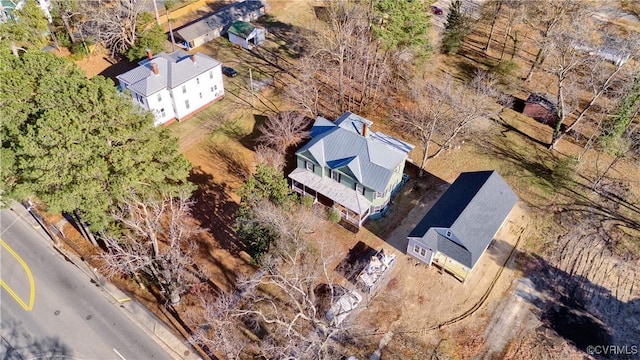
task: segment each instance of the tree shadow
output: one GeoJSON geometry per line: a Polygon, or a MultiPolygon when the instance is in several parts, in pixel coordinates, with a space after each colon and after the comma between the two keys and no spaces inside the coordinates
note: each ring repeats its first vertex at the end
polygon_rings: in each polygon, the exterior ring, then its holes
{"type": "Polygon", "coordinates": [[[97,74],[110,79],[117,85],[118,83],[117,76],[122,74],[139,66],[136,62],[130,62],[126,59],[120,56],[115,59],[115,63],[111,60],[105,57],[105,61],[106,60],[113,64],[97,74]]]}
{"type": "MultiPolygon", "coordinates": [[[[224,185],[215,183],[213,176],[205,172],[200,167],[194,168],[189,176],[188,180],[198,186],[191,197],[194,202],[192,209],[192,214],[199,223],[202,228],[213,236],[221,247],[233,254],[238,255],[240,251],[246,251],[246,247],[237,237],[233,229],[233,225],[235,221],[235,216],[238,206],[226,193],[224,185]]],[[[212,246],[210,243],[206,246],[212,246]]]]}
{"type": "Polygon", "coordinates": [[[2,360],[13,360],[36,359],[44,358],[51,359],[58,359],[73,358],[73,351],[57,337],[36,337],[23,328],[20,322],[14,319],[2,319],[2,329],[0,339],[0,352],[2,360]]]}
{"type": "Polygon", "coordinates": [[[287,23],[282,22],[267,13],[256,22],[268,30],[269,35],[273,36],[275,41],[278,46],[278,51],[286,53],[289,56],[293,58],[298,58],[304,55],[309,45],[309,36],[311,32],[307,29],[287,23]]]}
{"type": "MultiPolygon", "coordinates": [[[[640,318],[640,298],[635,298],[625,301],[618,298],[618,290],[614,292],[573,271],[582,265],[567,261],[569,271],[563,270],[539,255],[513,250],[512,261],[506,261],[504,254],[505,247],[514,247],[503,240],[495,239],[489,247],[486,255],[501,266],[522,271],[525,275],[516,282],[514,290],[515,296],[534,306],[531,312],[542,325],[534,330],[539,341],[552,348],[565,340],[579,350],[598,359],[613,358],[626,359],[636,358],[631,346],[640,344],[640,330],[637,325],[640,318]],[[593,354],[591,346],[617,346],[619,350],[608,353],[593,354]]],[[[580,261],[587,262],[583,255],[578,255],[580,261]]]]}
{"type": "Polygon", "coordinates": [[[589,350],[591,346],[616,346],[623,351],[595,354],[596,358],[634,358],[636,354],[631,352],[631,346],[640,344],[640,331],[633,329],[632,323],[626,319],[640,319],[640,298],[624,301],[618,299],[617,295],[606,288],[594,283],[584,276],[570,273],[558,268],[538,255],[525,255],[528,262],[534,266],[527,276],[534,291],[528,291],[526,286],[520,287],[518,295],[526,301],[534,305],[539,319],[543,325],[537,329],[538,335],[548,341],[553,341],[552,337],[556,336],[567,341],[580,350],[590,355],[594,356],[589,350]]]}
{"type": "Polygon", "coordinates": [[[246,148],[253,151],[255,150],[258,143],[259,138],[262,134],[260,130],[259,131],[260,126],[266,122],[268,118],[268,116],[260,114],[254,114],[255,123],[251,133],[248,134],[239,139],[239,142],[246,148]]]}

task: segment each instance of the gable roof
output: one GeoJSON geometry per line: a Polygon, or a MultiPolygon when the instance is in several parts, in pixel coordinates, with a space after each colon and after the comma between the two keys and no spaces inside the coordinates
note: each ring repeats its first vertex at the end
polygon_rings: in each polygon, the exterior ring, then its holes
{"type": "Polygon", "coordinates": [[[295,153],[300,155],[306,152],[321,166],[333,169],[339,169],[343,168],[343,172],[352,173],[361,184],[376,191],[384,192],[391,178],[396,167],[402,163],[413,146],[400,140],[384,134],[370,131],[368,137],[362,136],[362,128],[365,122],[369,128],[373,122],[346,111],[334,124],[321,116],[317,118],[311,130],[312,139],[295,153]]]}
{"type": "Polygon", "coordinates": [[[234,21],[231,25],[228,30],[229,33],[242,37],[246,39],[256,28],[255,26],[247,22],[241,21],[234,21]]]}
{"type": "Polygon", "coordinates": [[[191,79],[208,71],[221,64],[219,61],[201,53],[194,53],[195,62],[191,59],[191,55],[181,50],[169,54],[163,52],[158,54],[150,60],[146,59],[140,62],[140,66],[117,76],[118,80],[125,83],[130,90],[141,95],[148,96],[163,89],[172,89],[177,87],[191,79]],[[158,68],[158,75],[154,74],[152,68],[152,64],[156,64],[158,68]]]}
{"type": "Polygon", "coordinates": [[[486,249],[515,204],[518,198],[509,186],[496,171],[463,172],[439,199],[432,208],[411,232],[407,237],[414,238],[422,238],[433,247],[432,249],[440,252],[468,267],[472,268],[486,249]],[[447,236],[448,229],[452,234],[447,236]]]}
{"type": "Polygon", "coordinates": [[[174,30],[174,34],[186,41],[190,41],[210,32],[217,29],[221,29],[221,35],[224,27],[229,25],[234,21],[240,18],[244,18],[248,15],[260,10],[264,8],[264,4],[260,1],[256,0],[245,0],[247,1],[238,2],[225,6],[218,11],[191,24],[185,26],[178,29],[174,30]]]}

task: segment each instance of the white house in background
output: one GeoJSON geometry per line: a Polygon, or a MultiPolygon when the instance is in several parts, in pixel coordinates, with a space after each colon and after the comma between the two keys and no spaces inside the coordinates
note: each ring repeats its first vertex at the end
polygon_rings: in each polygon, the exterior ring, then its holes
{"type": "Polygon", "coordinates": [[[224,91],[221,67],[221,62],[201,53],[189,54],[180,50],[169,54],[163,52],[154,56],[149,51],[148,58],[140,62],[140,66],[127,72],[117,76],[120,91],[129,90],[134,102],[153,113],[155,118],[154,125],[158,126],[176,120],[181,121],[223,97],[224,91]]]}

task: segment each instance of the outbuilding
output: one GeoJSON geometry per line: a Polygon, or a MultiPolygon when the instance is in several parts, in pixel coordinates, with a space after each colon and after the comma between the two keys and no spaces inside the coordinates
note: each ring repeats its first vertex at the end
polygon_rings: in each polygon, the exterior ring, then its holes
{"type": "Polygon", "coordinates": [[[497,233],[506,221],[518,198],[509,186],[496,171],[463,172],[439,199],[432,208],[411,232],[408,236],[407,254],[429,265],[434,265],[463,281],[467,278],[497,233]]]}
{"type": "Polygon", "coordinates": [[[265,7],[262,1],[256,0],[248,0],[228,5],[213,13],[173,31],[177,43],[184,48],[191,49],[200,46],[225,34],[234,21],[251,21],[257,19],[265,14],[265,7]]]}
{"type": "Polygon", "coordinates": [[[228,30],[228,35],[231,43],[241,46],[246,49],[249,49],[262,43],[266,37],[266,30],[263,28],[254,26],[250,23],[242,21],[234,21],[228,30]]]}
{"type": "Polygon", "coordinates": [[[527,99],[523,110],[523,114],[535,119],[537,121],[546,124],[554,125],[557,120],[557,107],[556,102],[551,99],[547,94],[531,93],[527,99]]]}

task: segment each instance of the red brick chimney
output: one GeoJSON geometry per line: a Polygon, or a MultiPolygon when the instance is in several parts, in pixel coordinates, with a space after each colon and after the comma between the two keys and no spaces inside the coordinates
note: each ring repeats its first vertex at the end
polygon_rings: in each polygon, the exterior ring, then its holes
{"type": "Polygon", "coordinates": [[[156,75],[160,74],[159,73],[158,65],[155,63],[151,63],[151,68],[154,74],[156,75]]]}
{"type": "Polygon", "coordinates": [[[363,122],[362,129],[362,136],[364,137],[368,137],[368,126],[366,122],[363,122]]]}
{"type": "Polygon", "coordinates": [[[153,58],[153,53],[150,49],[146,49],[146,52],[148,60],[152,60],[153,58]]]}
{"type": "Polygon", "coordinates": [[[195,65],[196,61],[196,56],[194,54],[190,55],[191,62],[192,61],[195,65]]]}

